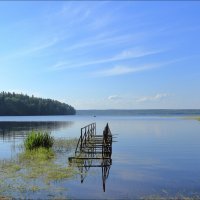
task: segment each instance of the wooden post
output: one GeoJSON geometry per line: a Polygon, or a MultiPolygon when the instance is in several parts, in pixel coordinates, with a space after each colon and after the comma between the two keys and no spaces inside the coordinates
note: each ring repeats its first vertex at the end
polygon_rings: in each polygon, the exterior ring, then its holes
{"type": "Polygon", "coordinates": [[[81,141],[80,150],[82,150],[82,137],[83,139],[82,134],[82,128],[81,130],[81,141]]]}

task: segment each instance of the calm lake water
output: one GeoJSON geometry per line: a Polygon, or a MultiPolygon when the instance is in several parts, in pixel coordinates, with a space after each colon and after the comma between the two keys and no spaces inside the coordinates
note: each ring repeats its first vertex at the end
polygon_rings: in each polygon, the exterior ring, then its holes
{"type": "MultiPolygon", "coordinates": [[[[115,137],[114,139],[112,157],[112,164],[109,171],[109,175],[106,181],[106,188],[105,192],[103,191],[102,180],[102,168],[90,168],[82,184],[79,175],[75,178],[52,183],[65,189],[58,192],[61,198],[84,199],[132,199],[156,197],[164,197],[168,198],[177,197],[181,198],[186,197],[200,197],[200,121],[174,117],[139,116],[99,116],[95,117],[85,116],[50,116],[48,117],[0,117],[0,160],[14,158],[18,152],[17,146],[22,143],[25,136],[32,130],[48,130],[55,138],[72,138],[80,136],[80,128],[95,121],[97,128],[97,133],[101,134],[107,122],[108,122],[111,130],[115,137]]],[[[23,191],[21,194],[15,193],[8,196],[30,198],[54,198],[58,195],[49,190],[41,191],[29,192],[23,191]]],[[[67,166],[68,159],[65,155],[62,160],[67,166]]],[[[0,192],[0,196],[5,194],[0,192]]]]}

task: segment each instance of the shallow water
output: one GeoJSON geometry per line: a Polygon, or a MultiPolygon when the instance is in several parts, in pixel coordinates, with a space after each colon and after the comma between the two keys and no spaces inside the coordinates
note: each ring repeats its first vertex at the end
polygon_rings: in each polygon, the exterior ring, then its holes
{"type": "MultiPolygon", "coordinates": [[[[102,168],[90,168],[82,184],[79,175],[75,178],[71,180],[65,180],[51,183],[65,189],[55,195],[52,191],[50,186],[49,190],[32,192],[24,192],[21,194],[13,193],[14,197],[37,198],[53,198],[58,197],[84,199],[103,199],[107,198],[120,199],[130,199],[156,197],[164,197],[168,198],[177,197],[200,197],[200,122],[193,120],[187,120],[183,118],[169,117],[156,117],[110,116],[93,117],[85,116],[53,116],[49,117],[0,117],[0,159],[7,159],[15,157],[17,151],[17,145],[23,142],[24,137],[33,129],[50,131],[53,136],[57,138],[62,137],[71,138],[80,136],[80,128],[93,122],[97,123],[97,133],[100,134],[108,121],[111,130],[114,135],[117,142],[113,142],[112,164],[109,171],[109,175],[106,181],[106,189],[103,193],[102,176],[102,168]]],[[[63,157],[64,161],[67,165],[67,157],[63,157]]]]}

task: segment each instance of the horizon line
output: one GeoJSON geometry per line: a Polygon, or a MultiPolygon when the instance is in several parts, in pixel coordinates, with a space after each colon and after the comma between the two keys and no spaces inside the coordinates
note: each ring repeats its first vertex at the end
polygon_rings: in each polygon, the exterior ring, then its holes
{"type": "Polygon", "coordinates": [[[115,111],[124,110],[128,110],[126,111],[135,110],[200,110],[200,108],[182,108],[184,109],[180,108],[147,108],[143,109],[76,109],[76,111],[92,111],[90,110],[97,111],[112,111],[117,110],[115,111]]]}

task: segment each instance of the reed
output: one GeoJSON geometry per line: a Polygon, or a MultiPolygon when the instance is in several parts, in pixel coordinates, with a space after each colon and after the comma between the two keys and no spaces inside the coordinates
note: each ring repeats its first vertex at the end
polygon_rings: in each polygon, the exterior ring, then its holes
{"type": "Polygon", "coordinates": [[[39,132],[33,131],[32,131],[25,140],[24,142],[24,146],[26,150],[32,150],[37,149],[41,147],[46,148],[50,148],[52,147],[54,142],[54,138],[50,136],[50,134],[46,132],[42,132],[38,131],[39,132]]]}

